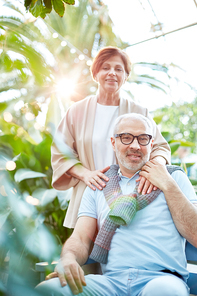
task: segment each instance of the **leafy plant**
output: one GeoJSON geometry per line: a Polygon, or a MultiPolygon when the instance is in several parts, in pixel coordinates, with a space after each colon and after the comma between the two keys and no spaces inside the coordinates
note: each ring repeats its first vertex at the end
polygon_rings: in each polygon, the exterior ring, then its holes
{"type": "Polygon", "coordinates": [[[0,276],[0,287],[1,295],[27,295],[33,293],[33,288],[38,282],[38,277],[34,270],[34,265],[39,259],[51,262],[57,255],[59,250],[58,245],[59,243],[44,224],[44,217],[40,211],[32,204],[28,202],[24,194],[22,194],[16,182],[13,182],[8,172],[5,168],[7,163],[7,156],[1,153],[0,158],[1,169],[0,174],[1,185],[0,186],[0,201],[1,205],[0,212],[0,263],[1,267],[0,276]]]}
{"type": "MultiPolygon", "coordinates": [[[[43,133],[43,140],[38,144],[33,141],[27,133],[22,138],[17,136],[17,125],[14,125],[15,129],[15,134],[10,133],[0,136],[0,201],[1,205],[0,212],[0,262],[1,266],[0,279],[0,291],[6,295],[12,292],[12,295],[26,295],[34,293],[33,288],[38,282],[38,276],[34,268],[36,262],[43,261],[52,262],[59,254],[62,243],[69,237],[70,232],[62,226],[68,204],[69,196],[69,191],[60,193],[51,187],[51,183],[50,148],[52,139],[49,133],[43,133]]],[[[12,129],[11,123],[10,128],[12,129]]]]}
{"type": "Polygon", "coordinates": [[[197,134],[197,126],[196,122],[197,110],[197,97],[191,102],[186,102],[172,103],[172,105],[164,107],[159,109],[154,112],[154,119],[158,125],[160,123],[161,129],[171,133],[171,137],[178,142],[181,141],[182,145],[186,146],[189,141],[192,152],[196,152],[197,134]],[[193,145],[190,144],[193,143],[193,145]]]}
{"type": "Polygon", "coordinates": [[[75,3],[75,0],[25,0],[24,4],[27,10],[32,13],[32,15],[36,17],[41,16],[39,17],[45,18],[47,14],[50,14],[53,8],[58,15],[62,17],[64,15],[65,9],[65,4],[72,5],[76,4],[75,3]]]}

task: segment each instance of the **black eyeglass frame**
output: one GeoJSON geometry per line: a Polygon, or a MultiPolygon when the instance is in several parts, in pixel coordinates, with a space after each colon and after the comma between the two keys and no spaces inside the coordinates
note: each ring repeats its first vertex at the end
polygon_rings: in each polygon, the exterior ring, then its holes
{"type": "Polygon", "coordinates": [[[152,138],[152,135],[146,134],[141,134],[137,136],[135,136],[129,133],[123,133],[119,134],[115,134],[114,137],[116,138],[120,137],[121,143],[125,145],[129,145],[133,142],[135,138],[137,138],[138,144],[142,146],[147,146],[150,142],[152,138]],[[125,135],[131,135],[133,137],[132,141],[126,144],[122,142],[122,136],[125,135]],[[140,144],[138,138],[139,137],[141,136],[148,136],[149,138],[149,140],[147,144],[140,144]]]}

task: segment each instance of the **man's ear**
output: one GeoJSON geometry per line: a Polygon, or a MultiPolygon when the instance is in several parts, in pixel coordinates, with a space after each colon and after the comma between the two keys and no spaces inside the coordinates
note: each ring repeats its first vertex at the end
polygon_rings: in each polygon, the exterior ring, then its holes
{"type": "Polygon", "coordinates": [[[113,150],[115,151],[115,138],[113,137],[111,137],[111,142],[113,150]]]}
{"type": "Polygon", "coordinates": [[[154,139],[155,138],[152,138],[151,141],[151,148],[152,150],[154,139]]]}

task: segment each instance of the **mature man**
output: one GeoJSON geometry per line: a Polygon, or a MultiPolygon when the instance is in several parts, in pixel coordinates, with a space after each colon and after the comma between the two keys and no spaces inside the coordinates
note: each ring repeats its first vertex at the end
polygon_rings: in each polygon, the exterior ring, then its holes
{"type": "Polygon", "coordinates": [[[126,114],[118,118],[114,130],[114,136],[110,139],[118,160],[119,169],[111,178],[111,188],[108,184],[107,192],[87,188],[83,196],[76,226],[72,235],[63,246],[60,261],[54,273],[50,275],[50,279],[39,285],[37,289],[48,295],[88,295],[108,296],[115,295],[148,296],[185,296],[190,294],[186,283],[188,273],[186,269],[185,246],[185,238],[197,247],[197,206],[197,201],[195,193],[186,175],[179,170],[173,172],[155,161],[149,161],[150,152],[153,144],[151,123],[144,116],[137,114],[126,114]],[[101,264],[103,275],[91,275],[85,276],[81,267],[86,261],[91,252],[92,246],[95,241],[94,247],[91,256],[106,264],[101,264]],[[137,192],[135,188],[140,176],[145,176],[160,191],[145,198],[137,192]],[[95,235],[97,229],[99,230],[95,240],[95,235]],[[117,226],[117,219],[121,221],[117,226]]]}

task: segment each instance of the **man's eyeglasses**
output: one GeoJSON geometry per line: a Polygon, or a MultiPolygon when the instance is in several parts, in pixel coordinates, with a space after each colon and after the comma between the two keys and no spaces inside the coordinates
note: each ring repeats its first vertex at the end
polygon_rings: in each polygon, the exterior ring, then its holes
{"type": "Polygon", "coordinates": [[[141,134],[137,136],[135,136],[129,133],[122,133],[120,134],[115,134],[114,136],[115,138],[120,137],[120,139],[122,143],[122,144],[127,145],[131,144],[134,140],[136,137],[138,142],[141,146],[145,146],[149,144],[151,139],[152,139],[152,136],[147,134],[141,134]]]}

